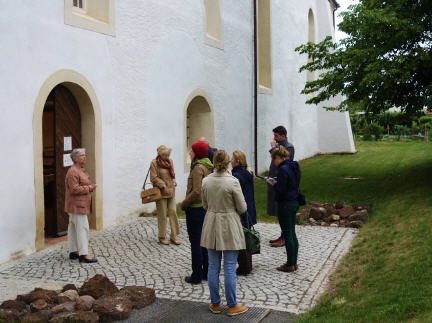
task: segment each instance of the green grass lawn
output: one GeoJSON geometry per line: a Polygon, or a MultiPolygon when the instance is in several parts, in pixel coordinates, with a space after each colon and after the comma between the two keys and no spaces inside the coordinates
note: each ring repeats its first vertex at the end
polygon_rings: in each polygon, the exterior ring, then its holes
{"type": "MultiPolygon", "coordinates": [[[[431,232],[432,220],[432,144],[421,142],[359,142],[355,144],[359,153],[352,155],[322,155],[300,162],[302,173],[301,189],[309,201],[334,202],[341,199],[349,203],[372,203],[373,210],[368,221],[360,230],[349,253],[343,258],[331,279],[330,289],[321,299],[319,303],[314,309],[299,317],[299,322],[432,322],[432,236],[431,232]],[[346,180],[345,176],[359,176],[361,180],[346,180]]],[[[260,221],[274,221],[276,218],[265,216],[266,187],[264,181],[256,181],[256,203],[260,221]]]]}

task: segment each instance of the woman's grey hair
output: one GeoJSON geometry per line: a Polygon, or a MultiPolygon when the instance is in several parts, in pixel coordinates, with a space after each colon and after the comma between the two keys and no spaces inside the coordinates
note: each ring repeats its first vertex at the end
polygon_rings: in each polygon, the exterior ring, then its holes
{"type": "Polygon", "coordinates": [[[70,156],[73,162],[75,163],[75,159],[79,152],[84,152],[85,154],[85,148],[75,148],[75,150],[74,148],[70,154],[70,156]]]}

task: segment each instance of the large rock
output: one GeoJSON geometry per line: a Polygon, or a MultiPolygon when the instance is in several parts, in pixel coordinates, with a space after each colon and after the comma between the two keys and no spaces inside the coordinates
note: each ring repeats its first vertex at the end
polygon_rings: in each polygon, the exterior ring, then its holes
{"type": "Polygon", "coordinates": [[[309,210],[305,209],[304,208],[301,212],[297,213],[296,214],[296,222],[297,224],[301,224],[305,222],[309,217],[309,210]]]}
{"type": "Polygon", "coordinates": [[[5,300],[0,306],[0,308],[5,309],[13,309],[19,311],[19,312],[25,309],[26,307],[26,303],[22,301],[14,300],[5,300]]]}
{"type": "Polygon", "coordinates": [[[337,209],[341,209],[347,204],[342,200],[340,200],[336,202],[335,207],[337,209]]]}
{"type": "Polygon", "coordinates": [[[93,305],[93,311],[99,314],[99,319],[102,321],[109,322],[119,320],[123,320],[129,317],[132,309],[132,303],[128,296],[121,293],[119,293],[113,296],[103,296],[96,300],[93,305]]]}
{"type": "Polygon", "coordinates": [[[326,216],[327,212],[325,208],[323,207],[313,207],[310,209],[309,216],[315,219],[315,220],[319,220],[323,219],[326,216]]]}
{"type": "Polygon", "coordinates": [[[355,211],[352,206],[346,205],[342,208],[337,210],[337,212],[340,216],[343,219],[347,218],[352,214],[355,212],[355,211]]]}
{"type": "Polygon", "coordinates": [[[333,214],[330,216],[332,222],[333,221],[339,221],[340,220],[340,216],[336,214],[333,214]]]}
{"type": "Polygon", "coordinates": [[[44,311],[42,312],[26,313],[20,317],[20,322],[25,323],[45,323],[49,321],[52,316],[52,314],[48,311],[44,311]]]}
{"type": "Polygon", "coordinates": [[[336,214],[337,211],[333,204],[329,203],[325,203],[323,207],[326,209],[326,214],[327,216],[331,216],[332,214],[336,214]]]}
{"type": "Polygon", "coordinates": [[[128,296],[132,303],[133,308],[138,309],[142,308],[151,304],[156,300],[155,291],[156,290],[142,286],[126,286],[120,290],[120,292],[128,296]]]}
{"type": "Polygon", "coordinates": [[[106,277],[102,275],[98,274],[92,278],[85,282],[79,290],[79,295],[89,295],[97,299],[102,296],[110,296],[115,294],[119,291],[117,287],[106,277]]]}
{"type": "Polygon", "coordinates": [[[63,287],[62,292],[64,292],[68,290],[76,290],[76,291],[78,290],[76,286],[73,284],[67,284],[63,287]]]}
{"type": "Polygon", "coordinates": [[[95,301],[95,300],[92,296],[88,295],[84,295],[80,297],[79,297],[76,302],[77,310],[86,311],[87,311],[91,310],[95,301]]]}
{"type": "Polygon", "coordinates": [[[17,298],[18,301],[22,301],[28,304],[29,304],[39,299],[44,299],[47,303],[52,304],[56,303],[57,299],[57,295],[56,291],[37,288],[35,290],[27,294],[22,295],[18,295],[17,298]]]}
{"type": "Polygon", "coordinates": [[[67,302],[75,302],[79,296],[77,291],[72,289],[71,289],[59,294],[58,295],[58,302],[59,304],[67,302]]]}
{"type": "Polygon", "coordinates": [[[349,221],[360,221],[364,222],[366,221],[368,217],[368,213],[366,209],[362,209],[364,210],[357,211],[353,214],[348,217],[349,221]]]}
{"type": "Polygon", "coordinates": [[[18,310],[14,309],[0,308],[0,321],[3,322],[13,322],[18,320],[20,313],[18,310]]]}
{"type": "Polygon", "coordinates": [[[40,299],[35,301],[30,304],[30,310],[33,312],[39,312],[39,311],[48,309],[49,307],[48,303],[43,299],[40,299]]]}
{"type": "Polygon", "coordinates": [[[74,313],[67,313],[58,315],[52,318],[49,322],[56,323],[89,323],[98,322],[99,320],[99,315],[94,312],[90,312],[78,311],[74,313]]]}
{"type": "Polygon", "coordinates": [[[52,313],[56,314],[58,313],[65,312],[69,312],[74,311],[76,307],[76,303],[74,302],[66,302],[56,306],[51,309],[52,313]]]}

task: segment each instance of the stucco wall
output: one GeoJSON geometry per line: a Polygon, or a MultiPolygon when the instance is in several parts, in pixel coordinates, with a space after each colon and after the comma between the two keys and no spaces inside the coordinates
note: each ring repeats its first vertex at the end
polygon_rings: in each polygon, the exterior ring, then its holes
{"type": "MultiPolygon", "coordinates": [[[[34,250],[35,236],[35,201],[32,121],[35,101],[41,86],[50,74],[62,69],[71,69],[85,76],[94,88],[101,107],[103,180],[103,218],[104,226],[114,222],[116,218],[144,208],[140,205],[139,193],[149,162],[155,157],[157,145],[167,144],[174,148],[172,155],[175,165],[178,185],[176,194],[179,201],[183,198],[188,174],[184,172],[185,101],[196,88],[206,93],[214,115],[215,146],[230,151],[240,149],[245,150],[251,163],[253,159],[253,16],[252,1],[221,1],[221,12],[223,24],[223,50],[205,44],[204,8],[202,0],[128,0],[116,1],[115,18],[116,38],[64,24],[63,1],[40,1],[16,0],[2,3],[0,14],[0,102],[2,113],[0,120],[0,146],[7,156],[0,160],[0,167],[4,170],[0,176],[0,262],[9,259],[14,252],[28,253],[34,250]]],[[[311,0],[300,2],[272,0],[272,31],[273,87],[271,95],[260,94],[258,99],[259,107],[259,167],[261,171],[268,167],[268,143],[272,137],[271,129],[278,124],[287,125],[289,138],[296,146],[296,159],[313,155],[321,150],[349,150],[349,139],[336,146],[329,144],[337,131],[347,137],[346,119],[319,113],[315,107],[305,107],[304,98],[299,94],[307,76],[296,73],[307,58],[300,59],[293,49],[307,40],[307,13],[310,5],[317,13],[316,1],[311,0]],[[336,122],[338,126],[323,129],[318,126],[323,117],[336,122]]],[[[329,30],[329,17],[327,13],[317,18],[318,40],[329,30]]]]}

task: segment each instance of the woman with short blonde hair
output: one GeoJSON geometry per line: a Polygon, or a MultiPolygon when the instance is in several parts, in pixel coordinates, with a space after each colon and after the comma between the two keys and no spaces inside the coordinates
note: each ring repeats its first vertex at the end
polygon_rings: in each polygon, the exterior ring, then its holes
{"type": "Polygon", "coordinates": [[[162,145],[157,148],[157,157],[151,162],[150,171],[150,179],[154,187],[158,187],[161,191],[162,199],[156,202],[158,225],[158,238],[160,243],[167,246],[169,242],[166,238],[166,220],[168,214],[171,232],[170,235],[170,241],[178,246],[180,242],[177,237],[180,231],[178,219],[176,211],[175,190],[176,183],[173,162],[170,158],[171,148],[165,145],[162,145]]]}
{"type": "Polygon", "coordinates": [[[203,179],[202,190],[202,198],[203,206],[207,211],[204,221],[201,239],[201,246],[207,248],[209,261],[208,276],[208,282],[210,293],[211,303],[209,307],[210,311],[214,313],[221,313],[221,300],[219,290],[219,277],[222,255],[224,264],[224,276],[225,294],[228,307],[228,315],[232,316],[245,312],[249,308],[237,304],[236,295],[236,268],[238,251],[246,248],[244,235],[239,215],[245,212],[247,208],[245,200],[238,180],[227,172],[229,161],[229,156],[227,152],[219,149],[214,155],[213,160],[215,168],[214,172],[203,179]]]}

